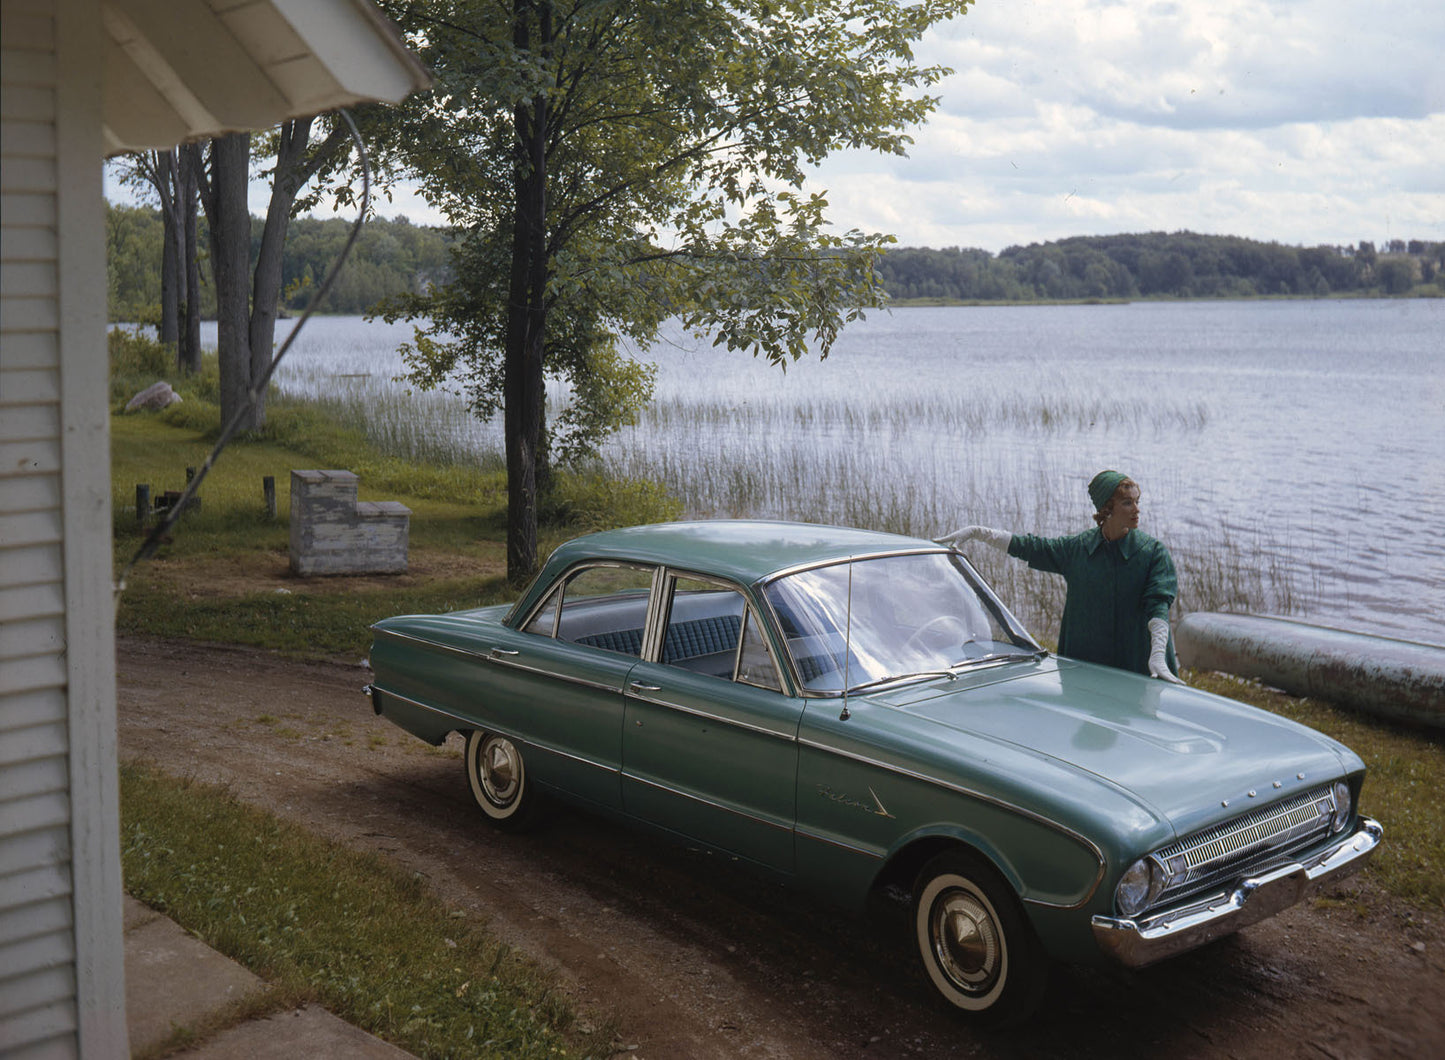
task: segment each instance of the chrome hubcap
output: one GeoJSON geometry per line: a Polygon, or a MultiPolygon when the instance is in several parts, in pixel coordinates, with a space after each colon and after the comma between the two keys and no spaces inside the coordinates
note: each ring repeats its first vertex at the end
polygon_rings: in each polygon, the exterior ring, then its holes
{"type": "Polygon", "coordinates": [[[960,990],[971,993],[984,993],[992,987],[1000,973],[1002,952],[998,928],[986,906],[970,893],[954,890],[941,895],[934,905],[930,924],[935,956],[941,969],[960,990]]]}
{"type": "Polygon", "coordinates": [[[479,774],[482,785],[489,799],[499,805],[504,805],[516,797],[519,788],[520,764],[516,749],[509,741],[498,738],[487,742],[480,753],[479,774]]]}

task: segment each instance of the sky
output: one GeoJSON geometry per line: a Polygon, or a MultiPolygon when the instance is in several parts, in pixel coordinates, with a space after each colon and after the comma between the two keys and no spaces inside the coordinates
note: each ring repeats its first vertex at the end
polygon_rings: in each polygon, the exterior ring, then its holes
{"type": "Polygon", "coordinates": [[[830,160],[818,175],[836,218],[865,230],[892,232],[904,246],[1003,248],[1078,235],[1187,230],[1302,245],[1445,239],[1445,6],[1438,0],[1220,0],[1190,4],[1145,0],[978,0],[966,15],[932,31],[918,55],[955,70],[936,90],[941,102],[906,159],[855,156],[830,160]]]}
{"type": "MultiPolygon", "coordinates": [[[[1212,0],[1187,4],[1157,0],[977,0],[965,15],[932,30],[917,49],[917,60],[955,70],[933,89],[941,102],[904,158],[855,152],[830,158],[811,178],[808,190],[825,193],[837,228],[893,234],[901,246],[1003,248],[1075,236],[1186,230],[1298,245],[1384,243],[1393,239],[1445,241],[1445,5],[1439,0],[1212,0]]],[[[427,225],[447,222],[409,189],[398,188],[378,212],[427,225]]],[[[264,195],[253,194],[252,211],[264,214],[264,195]]]]}

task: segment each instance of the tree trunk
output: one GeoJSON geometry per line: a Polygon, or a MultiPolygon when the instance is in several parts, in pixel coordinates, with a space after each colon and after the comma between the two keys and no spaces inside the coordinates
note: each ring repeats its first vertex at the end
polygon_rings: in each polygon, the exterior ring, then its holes
{"type": "MultiPolygon", "coordinates": [[[[546,137],[549,115],[546,97],[540,96],[515,108],[515,128],[513,249],[504,361],[504,416],[508,478],[507,568],[509,581],[520,585],[537,568],[538,497],[537,476],[544,394],[547,257],[546,226],[546,137]]],[[[528,17],[533,6],[526,0],[514,0],[514,40],[521,50],[529,47],[528,17]]],[[[550,40],[550,5],[541,7],[541,41],[550,40]]]]}
{"type": "Polygon", "coordinates": [[[260,380],[267,370],[274,355],[275,329],[283,287],[284,250],[292,209],[301,190],[316,174],[330,167],[349,148],[350,140],[344,127],[337,123],[324,141],[312,148],[310,140],[313,118],[304,118],[285,122],[279,131],[272,189],[253,278],[252,305],[249,330],[253,379],[260,380]]]}
{"type": "Polygon", "coordinates": [[[201,364],[200,329],[201,288],[197,240],[198,176],[201,164],[199,146],[187,145],[180,152],[179,169],[183,228],[182,237],[182,254],[185,275],[183,316],[177,357],[182,371],[193,374],[199,372],[201,364]]]}
{"type": "Polygon", "coordinates": [[[139,152],[134,155],[134,176],[143,178],[157,195],[162,223],[161,309],[157,337],[162,344],[177,347],[179,338],[179,308],[184,296],[184,278],[181,265],[182,241],[180,205],[180,185],[177,148],[139,152]]]}
{"type": "MultiPolygon", "coordinates": [[[[245,132],[212,139],[209,188],[203,198],[210,227],[213,274],[216,286],[218,331],[217,346],[220,364],[221,416],[223,425],[246,409],[252,384],[251,349],[249,337],[250,283],[250,218],[247,200],[249,169],[250,137],[245,132]]],[[[264,424],[264,395],[259,395],[256,404],[243,414],[237,426],[242,431],[252,431],[264,424]]]]}
{"type": "Polygon", "coordinates": [[[280,130],[272,189],[253,278],[253,298],[250,321],[251,366],[253,378],[260,379],[272,360],[275,343],[275,328],[282,289],[284,251],[291,210],[304,179],[299,172],[309,141],[312,118],[285,122],[280,130]]]}
{"type": "Polygon", "coordinates": [[[163,247],[161,277],[161,318],[159,328],[159,338],[162,344],[179,348],[179,309],[182,298],[183,279],[181,257],[182,232],[178,196],[178,177],[175,149],[153,152],[154,168],[163,224],[163,247]]]}
{"type": "MultiPolygon", "coordinates": [[[[545,321],[545,181],[538,176],[523,173],[516,183],[512,261],[504,369],[504,415],[508,480],[507,564],[509,580],[517,585],[529,578],[537,566],[537,471],[542,417],[545,321]]],[[[539,101],[534,106],[541,111],[546,103],[539,101]]]]}

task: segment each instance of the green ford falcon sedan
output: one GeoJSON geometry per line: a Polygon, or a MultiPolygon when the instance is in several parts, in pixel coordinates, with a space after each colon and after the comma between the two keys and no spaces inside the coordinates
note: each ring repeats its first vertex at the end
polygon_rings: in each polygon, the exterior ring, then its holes
{"type": "Polygon", "coordinates": [[[703,845],[860,908],[877,888],[911,892],[913,939],[928,979],[945,1000],[980,1023],[1018,1022],[1041,998],[1051,960],[1145,966],[1270,916],[1363,866],[1380,842],[1381,827],[1356,811],[1365,766],[1350,749],[1306,727],[1217,695],[1051,654],[1037,644],[959,552],[924,540],[850,529],[765,521],[703,521],[638,527],[589,535],[560,546],[516,605],[384,619],[373,627],[371,702],[376,712],[433,745],[463,733],[467,781],[485,816],[502,829],[525,828],[552,795],[703,845]]]}

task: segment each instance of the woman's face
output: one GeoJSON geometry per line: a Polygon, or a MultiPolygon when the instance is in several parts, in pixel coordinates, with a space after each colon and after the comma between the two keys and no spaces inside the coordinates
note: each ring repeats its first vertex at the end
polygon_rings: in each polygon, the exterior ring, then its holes
{"type": "Polygon", "coordinates": [[[1111,500],[1112,507],[1101,527],[1106,540],[1117,540],[1129,531],[1137,528],[1139,524],[1140,504],[1140,489],[1134,485],[1121,485],[1111,500]]]}

